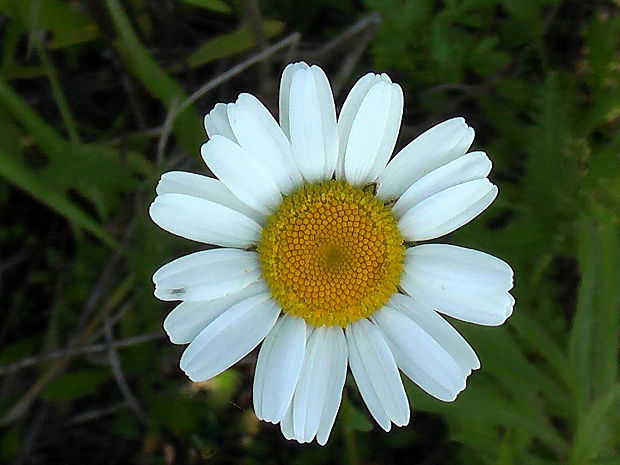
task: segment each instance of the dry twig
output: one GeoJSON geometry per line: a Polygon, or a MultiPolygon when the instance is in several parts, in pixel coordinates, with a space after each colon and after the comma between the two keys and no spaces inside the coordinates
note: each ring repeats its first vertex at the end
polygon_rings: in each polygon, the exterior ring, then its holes
{"type": "Polygon", "coordinates": [[[158,154],[163,153],[167,144],[170,134],[172,126],[177,116],[196,101],[210,91],[232,78],[238,75],[250,67],[270,57],[280,50],[298,42],[302,36],[298,33],[293,33],[270,47],[238,64],[206,83],[189,96],[188,98],[178,105],[172,105],[168,110],[158,145],[158,154]]]}
{"type": "Polygon", "coordinates": [[[0,367],[0,377],[42,363],[62,358],[71,358],[76,356],[102,352],[106,350],[111,346],[115,349],[136,345],[155,340],[164,338],[165,334],[160,331],[141,335],[113,341],[111,344],[103,343],[94,344],[60,350],[26,358],[0,367]]]}

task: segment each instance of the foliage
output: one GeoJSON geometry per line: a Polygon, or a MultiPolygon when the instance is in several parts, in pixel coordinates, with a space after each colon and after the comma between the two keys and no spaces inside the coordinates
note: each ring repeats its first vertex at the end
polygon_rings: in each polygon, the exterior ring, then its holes
{"type": "Polygon", "coordinates": [[[0,0],[2,43],[0,52],[0,294],[3,307],[0,334],[0,372],[1,460],[18,463],[200,463],[389,463],[475,464],[579,465],[620,464],[620,382],[618,375],[620,292],[620,8],[615,1],[544,0],[536,2],[513,0],[367,0],[357,7],[346,1],[300,3],[264,2],[261,19],[246,3],[223,0],[148,1],[144,0],[0,0]],[[433,123],[462,114],[477,131],[476,147],[488,152],[495,165],[492,177],[501,189],[498,201],[482,216],[453,235],[454,242],[500,256],[515,268],[516,311],[505,327],[487,328],[455,323],[479,354],[483,368],[468,379],[468,387],[453,404],[440,403],[408,383],[414,416],[411,426],[384,435],[370,419],[353,385],[349,384],[333,437],[325,448],[287,443],[275,427],[255,421],[251,409],[252,362],[237,367],[206,383],[191,384],[178,372],[178,349],[162,340],[161,321],[169,307],[152,298],[150,276],[159,265],[197,246],[159,231],[145,215],[159,174],[170,169],[204,170],[197,159],[204,136],[200,117],[218,101],[232,101],[240,91],[257,92],[272,104],[284,52],[233,78],[177,113],[176,109],[199,87],[286,31],[304,31],[298,58],[320,62],[333,77],[357,63],[344,77],[348,85],[370,68],[388,73],[405,88],[406,104],[400,146],[433,123]],[[320,46],[372,11],[382,16],[365,58],[351,63],[358,36],[327,52],[320,46]],[[105,348],[111,339],[119,344],[113,352],[105,348]]]}

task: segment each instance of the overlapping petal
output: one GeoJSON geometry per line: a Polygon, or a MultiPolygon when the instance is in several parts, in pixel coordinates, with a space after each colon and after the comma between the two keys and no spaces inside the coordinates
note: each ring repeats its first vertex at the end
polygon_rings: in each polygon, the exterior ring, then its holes
{"type": "Polygon", "coordinates": [[[427,244],[414,247],[406,251],[404,270],[400,285],[407,293],[426,305],[452,317],[477,324],[494,326],[502,324],[511,315],[515,300],[508,292],[513,286],[513,271],[507,263],[486,253],[457,246],[441,244],[427,244]]]}
{"type": "Polygon", "coordinates": [[[316,438],[319,444],[324,445],[329,438],[341,400],[347,369],[347,343],[341,327],[322,327],[315,329],[308,340],[303,368],[293,398],[286,415],[281,423],[283,434],[302,443],[310,442],[316,438]]]}
{"type": "Polygon", "coordinates": [[[292,399],[294,391],[298,381],[304,361],[306,344],[306,324],[302,318],[284,314],[278,321],[263,343],[258,356],[254,380],[253,393],[253,401],[255,414],[259,419],[273,423],[277,423],[282,420],[292,399]]]}
{"type": "Polygon", "coordinates": [[[417,181],[402,194],[393,207],[393,212],[397,217],[401,217],[417,204],[440,192],[450,188],[467,182],[486,178],[491,170],[492,164],[490,160],[484,152],[471,152],[456,159],[439,168],[432,171],[417,181]]]}
{"type": "Polygon", "coordinates": [[[230,140],[222,136],[216,135],[201,147],[201,154],[206,164],[236,197],[252,208],[266,214],[271,213],[282,199],[281,194],[274,178],[268,167],[261,163],[254,155],[230,140]]]}
{"type": "MultiPolygon", "coordinates": [[[[287,123],[293,156],[306,182],[315,182],[329,179],[335,170],[338,156],[338,134],[337,130],[335,106],[329,82],[323,71],[318,66],[306,67],[302,65],[291,69],[288,103],[284,105],[288,110],[288,117],[283,120],[287,123]]],[[[288,86],[288,75],[282,85],[285,90],[288,86]]],[[[286,111],[285,107],[280,111],[286,111]]]]}
{"type": "Polygon", "coordinates": [[[279,91],[279,119],[280,125],[286,137],[290,139],[290,110],[291,88],[292,79],[295,72],[301,69],[307,69],[310,67],[304,62],[298,62],[286,65],[281,77],[279,91]]]}
{"type": "Polygon", "coordinates": [[[400,128],[403,108],[403,93],[399,85],[392,83],[387,75],[375,75],[371,73],[362,78],[352,89],[343,106],[338,122],[338,129],[340,149],[340,169],[337,176],[346,179],[350,184],[359,185],[374,181],[380,175],[393,151],[400,128]]]}
{"type": "Polygon", "coordinates": [[[464,119],[459,117],[451,119],[436,125],[420,135],[396,154],[379,177],[378,182],[377,196],[383,200],[396,199],[417,181],[430,172],[465,154],[473,142],[474,136],[474,130],[466,124],[464,119]]]}
{"type": "Polygon", "coordinates": [[[205,115],[204,122],[205,129],[209,138],[212,138],[217,135],[223,136],[231,140],[236,143],[238,142],[231,126],[228,115],[228,109],[231,104],[217,103],[214,107],[212,111],[205,115]]]}
{"type": "Polygon", "coordinates": [[[386,431],[390,431],[392,422],[398,426],[404,426],[409,422],[410,412],[408,402],[395,360],[381,331],[367,319],[362,319],[349,325],[346,329],[346,334],[349,351],[349,360],[352,372],[359,390],[370,412],[380,426],[386,431]]]}
{"type": "Polygon", "coordinates": [[[157,195],[170,194],[182,194],[207,200],[211,202],[219,204],[232,209],[260,223],[264,220],[265,215],[249,207],[230,192],[222,182],[216,179],[192,173],[180,171],[171,171],[163,174],[156,188],[157,195]]]}
{"type": "Polygon", "coordinates": [[[449,188],[430,196],[415,205],[402,215],[398,223],[400,231],[407,240],[416,241],[433,239],[447,234],[466,224],[485,210],[493,201],[497,195],[498,188],[486,179],[475,179],[449,188]]]}
{"type": "Polygon", "coordinates": [[[374,313],[372,319],[381,329],[385,335],[398,366],[414,383],[433,396],[444,401],[453,401],[459,392],[465,388],[465,376],[461,368],[447,350],[422,327],[416,322],[403,313],[393,308],[389,304],[374,313]]]}
{"type": "Polygon", "coordinates": [[[475,352],[464,338],[440,315],[431,308],[411,297],[402,294],[396,293],[391,298],[388,305],[404,314],[414,321],[425,331],[451,356],[461,369],[464,376],[466,377],[474,370],[480,368],[480,362],[475,352]]]}
{"type": "Polygon", "coordinates": [[[230,248],[221,248],[197,252],[179,258],[168,263],[155,272],[152,279],[155,285],[155,296],[162,300],[176,300],[201,301],[219,298],[239,291],[258,280],[260,276],[260,267],[257,254],[253,252],[230,248]]]}
{"type": "Polygon", "coordinates": [[[234,104],[229,104],[227,108],[229,124],[239,146],[252,156],[258,164],[268,168],[270,174],[281,192],[287,194],[297,188],[302,182],[301,174],[292,156],[290,143],[286,136],[271,114],[257,98],[249,94],[242,93],[234,104]]]}
{"type": "Polygon", "coordinates": [[[240,290],[215,299],[196,301],[184,301],[175,307],[168,315],[164,321],[163,326],[171,341],[176,344],[188,344],[209,324],[230,307],[248,298],[261,293],[267,292],[266,284],[261,279],[240,290]]]}
{"type": "Polygon", "coordinates": [[[262,293],[242,301],[233,306],[219,316],[203,330],[198,335],[185,350],[181,358],[180,367],[192,381],[203,381],[211,378],[219,374],[243,358],[257,346],[267,335],[274,325],[278,317],[280,310],[268,293],[262,293]]]}
{"type": "Polygon", "coordinates": [[[182,194],[164,194],[156,197],[149,209],[149,213],[152,220],[163,229],[176,235],[200,242],[227,247],[234,247],[245,248],[255,244],[259,237],[261,228],[257,222],[241,213],[231,208],[205,199],[182,194]]]}

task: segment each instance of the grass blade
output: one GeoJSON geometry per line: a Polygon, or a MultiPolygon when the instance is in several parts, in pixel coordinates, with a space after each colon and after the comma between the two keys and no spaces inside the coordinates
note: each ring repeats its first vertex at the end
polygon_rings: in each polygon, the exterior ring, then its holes
{"type": "Polygon", "coordinates": [[[102,226],[80,209],[73,204],[67,197],[57,192],[51,190],[46,186],[26,167],[8,154],[0,151],[0,176],[4,177],[11,183],[22,189],[30,195],[51,208],[66,218],[77,227],[81,228],[91,233],[107,245],[115,249],[119,246],[114,239],[108,234],[102,226]]]}
{"type": "MultiPolygon", "coordinates": [[[[169,108],[174,105],[175,101],[181,102],[187,98],[181,86],[160,67],[140,41],[132,26],[130,21],[118,0],[108,0],[106,1],[111,18],[119,35],[116,45],[130,70],[142,83],[152,95],[160,100],[169,108]]],[[[189,107],[177,115],[173,127],[173,132],[186,152],[198,155],[200,146],[206,137],[202,126],[201,119],[194,107],[189,107]]]]}

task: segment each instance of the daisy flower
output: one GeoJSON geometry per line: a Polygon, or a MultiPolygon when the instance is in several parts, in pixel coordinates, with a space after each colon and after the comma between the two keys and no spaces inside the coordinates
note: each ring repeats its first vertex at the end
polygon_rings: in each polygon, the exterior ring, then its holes
{"type": "Polygon", "coordinates": [[[153,276],[156,298],[182,302],[165,318],[164,327],[172,342],[187,345],[179,365],[192,381],[202,381],[219,375],[262,343],[257,359],[253,389],[253,406],[258,419],[280,425],[285,438],[326,444],[340,404],[348,366],[371,415],[384,430],[408,424],[411,413],[399,371],[432,396],[450,402],[465,388],[467,376],[481,365],[475,352],[442,315],[481,325],[501,325],[512,312],[513,271],[504,261],[482,252],[446,244],[418,244],[450,233],[486,210],[497,195],[497,188],[487,179],[492,163],[483,151],[468,152],[475,133],[460,117],[435,125],[392,157],[403,113],[403,90],[385,74],[367,74],[353,86],[337,118],[330,82],[321,68],[301,62],[286,66],[281,79],[279,99],[279,125],[258,98],[242,93],[234,104],[217,104],[204,120],[209,141],[201,147],[202,158],[218,179],[180,171],[163,174],[149,215],[161,228],[182,237],[218,247],[186,255],[163,266],[153,276]]]}

